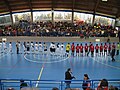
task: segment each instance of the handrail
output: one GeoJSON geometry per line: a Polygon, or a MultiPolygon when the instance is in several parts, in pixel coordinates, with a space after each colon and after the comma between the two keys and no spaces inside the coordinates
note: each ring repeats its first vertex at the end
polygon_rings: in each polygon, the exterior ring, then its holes
{"type": "MultiPolygon", "coordinates": [[[[35,85],[38,81],[38,87],[37,88],[47,88],[58,87],[59,89],[60,90],[64,90],[65,86],[65,81],[71,81],[71,88],[82,88],[82,84],[84,80],[33,80],[27,79],[23,79],[21,80],[24,80],[28,85],[29,83],[28,87],[32,87],[30,88],[35,87],[37,86],[35,85]]],[[[11,87],[16,89],[14,90],[19,90],[20,86],[20,81],[21,79],[4,79],[0,79],[0,90],[6,90],[6,88],[11,87]]],[[[113,84],[115,86],[119,88],[120,88],[120,79],[108,79],[108,81],[109,85],[113,84]]],[[[98,79],[94,79],[96,80],[88,80],[92,83],[91,84],[90,88],[97,88],[97,86],[100,80],[98,79]]],[[[48,89],[51,90],[53,89],[48,89]]],[[[43,90],[45,89],[41,89],[43,90]]]]}

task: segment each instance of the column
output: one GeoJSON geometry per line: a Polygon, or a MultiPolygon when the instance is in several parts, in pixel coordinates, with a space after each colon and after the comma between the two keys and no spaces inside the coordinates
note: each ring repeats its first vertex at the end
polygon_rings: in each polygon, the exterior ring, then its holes
{"type": "Polygon", "coordinates": [[[52,14],[52,23],[54,23],[54,10],[53,9],[51,10],[52,14]]]}
{"type": "Polygon", "coordinates": [[[31,21],[33,24],[33,11],[31,9],[31,21]]]}
{"type": "Polygon", "coordinates": [[[94,25],[95,17],[95,12],[93,15],[92,26],[94,25]]]}
{"type": "Polygon", "coordinates": [[[72,9],[72,24],[74,21],[74,11],[72,9]]]}
{"type": "Polygon", "coordinates": [[[14,23],[13,20],[12,12],[10,12],[10,16],[12,24],[12,27],[14,23]]]}

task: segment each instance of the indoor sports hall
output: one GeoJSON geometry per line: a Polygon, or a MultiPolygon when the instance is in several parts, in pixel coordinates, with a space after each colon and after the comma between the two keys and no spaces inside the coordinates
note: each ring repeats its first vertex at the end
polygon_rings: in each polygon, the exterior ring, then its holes
{"type": "MultiPolygon", "coordinates": [[[[95,89],[97,85],[99,81],[99,80],[104,78],[113,81],[110,81],[111,86],[112,84],[116,84],[114,85],[119,86],[120,70],[120,55],[115,56],[116,61],[114,62],[111,61],[111,56],[106,55],[104,56],[97,56],[91,57],[91,53],[87,56],[83,55],[84,56],[75,56],[77,55],[71,56],[71,51],[69,55],[70,56],[51,55],[49,51],[48,52],[46,55],[44,52],[31,53],[33,52],[31,50],[29,53],[25,53],[22,46],[21,45],[21,50],[19,54],[17,54],[16,47],[16,40],[22,41],[21,42],[22,45],[24,41],[29,39],[31,40],[35,40],[36,37],[28,37],[23,40],[24,37],[20,38],[21,37],[16,37],[15,41],[14,39],[10,37],[9,36],[8,40],[12,41],[12,54],[9,50],[9,42],[6,43],[7,48],[8,47],[6,52],[0,54],[0,76],[2,80],[3,78],[2,82],[4,82],[4,88],[11,87],[15,87],[13,88],[19,89],[20,80],[26,80],[26,81],[30,86],[30,82],[31,80],[32,87],[38,87],[42,89],[43,90],[45,89],[46,90],[50,89],[54,87],[62,88],[62,89],[65,88],[65,83],[63,82],[63,86],[61,87],[61,81],[65,81],[65,73],[68,68],[71,68],[72,70],[73,75],[77,78],[75,79],[74,79],[71,85],[74,88],[81,88],[84,76],[84,74],[88,74],[91,81],[92,80],[97,80],[95,81],[94,81],[94,85],[95,89]],[[42,80],[44,81],[39,81],[42,80]]],[[[71,41],[75,41],[75,45],[80,44],[82,43],[83,45],[87,42],[89,45],[89,42],[85,41],[82,39],[78,38],[74,38],[74,39],[69,37],[70,39],[69,41],[65,42],[61,42],[61,39],[68,40],[68,37],[63,38],[61,37],[56,39],[52,37],[48,39],[46,39],[46,37],[41,39],[39,36],[34,43],[39,41],[37,40],[44,40],[47,44],[49,47],[51,42],[48,41],[55,41],[55,45],[56,44],[58,43],[57,41],[59,40],[59,44],[64,43],[65,46],[68,42],[69,43],[72,44],[73,42],[71,41]]],[[[94,46],[97,42],[99,44],[102,42],[95,41],[93,42],[94,46]]],[[[96,40],[96,38],[92,38],[92,40],[90,39],[87,40],[91,41],[96,40]]],[[[111,40],[113,41],[116,40],[119,40],[115,38],[111,40]]],[[[7,42],[7,38],[2,38],[5,39],[6,39],[7,42]]],[[[105,41],[104,41],[101,43],[105,43],[105,41]]],[[[65,49],[65,47],[64,46],[64,51],[65,49]]]]}
{"type": "Polygon", "coordinates": [[[0,3],[0,90],[119,90],[120,88],[120,4],[119,0],[56,0],[58,1],[52,0],[1,0],[0,3]]]}

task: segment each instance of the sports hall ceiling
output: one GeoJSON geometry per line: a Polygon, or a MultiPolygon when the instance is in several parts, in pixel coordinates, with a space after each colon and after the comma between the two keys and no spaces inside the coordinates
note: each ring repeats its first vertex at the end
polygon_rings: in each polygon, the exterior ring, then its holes
{"type": "Polygon", "coordinates": [[[103,0],[0,0],[0,14],[10,13],[14,12],[18,12],[32,10],[68,10],[83,11],[93,13],[95,12],[96,13],[102,14],[100,13],[107,15],[111,15],[116,17],[120,17],[120,0],[109,0],[106,2],[101,1],[103,0]]]}

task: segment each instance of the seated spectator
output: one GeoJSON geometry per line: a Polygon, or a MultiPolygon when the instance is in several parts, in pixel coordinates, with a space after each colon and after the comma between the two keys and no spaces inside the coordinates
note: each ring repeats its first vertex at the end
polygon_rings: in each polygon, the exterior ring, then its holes
{"type": "Polygon", "coordinates": [[[108,90],[108,81],[105,79],[103,79],[99,82],[97,90],[108,90]]]}
{"type": "Polygon", "coordinates": [[[24,82],[24,80],[20,80],[21,85],[20,83],[20,89],[28,86],[27,83],[24,82]]]}
{"type": "Polygon", "coordinates": [[[111,85],[109,88],[109,90],[118,90],[118,88],[111,85]]]}
{"type": "Polygon", "coordinates": [[[88,90],[86,89],[90,88],[90,82],[89,78],[87,74],[84,74],[84,80],[82,86],[83,90],[88,90]]]}
{"type": "Polygon", "coordinates": [[[53,90],[60,90],[56,87],[55,87],[53,88],[51,89],[53,90]]]}
{"type": "Polygon", "coordinates": [[[108,38],[107,40],[108,44],[110,42],[110,38],[108,38]]]}
{"type": "Polygon", "coordinates": [[[16,90],[13,88],[9,88],[6,90],[16,90]]]}

